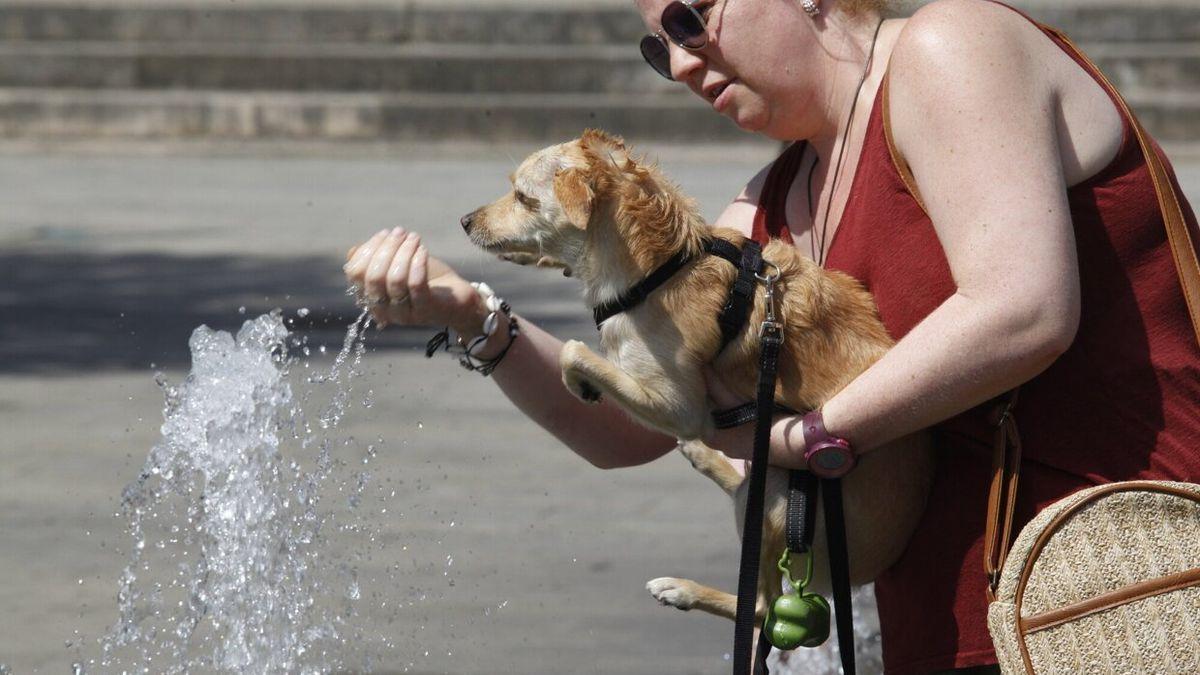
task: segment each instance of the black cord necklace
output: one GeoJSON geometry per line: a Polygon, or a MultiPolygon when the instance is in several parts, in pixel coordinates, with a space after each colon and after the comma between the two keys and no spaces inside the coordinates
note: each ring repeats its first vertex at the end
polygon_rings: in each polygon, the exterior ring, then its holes
{"type": "MultiPolygon", "coordinates": [[[[848,138],[858,101],[872,64],[877,40],[884,20],[882,17],[875,28],[867,61],[849,112],[840,147],[837,161],[835,165],[825,212],[819,236],[810,236],[810,249],[813,259],[823,266],[826,254],[826,240],[829,217],[847,145],[848,138]]],[[[815,156],[813,164],[809,171],[807,182],[808,200],[810,220],[815,223],[815,207],[812,197],[812,178],[819,161],[819,156],[815,156]]]]}

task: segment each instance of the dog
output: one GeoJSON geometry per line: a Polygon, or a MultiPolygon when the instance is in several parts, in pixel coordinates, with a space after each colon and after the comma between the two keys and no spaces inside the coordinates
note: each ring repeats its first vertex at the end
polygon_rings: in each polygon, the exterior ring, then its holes
{"type": "MultiPolygon", "coordinates": [[[[542,149],[524,160],[511,177],[513,190],[462,218],[472,243],[511,262],[561,269],[582,281],[586,303],[593,307],[616,297],[682,250],[695,259],[638,306],[603,322],[599,341],[606,356],[599,356],[580,341],[566,341],[559,357],[564,385],[585,402],[607,397],[642,424],[680,439],[680,451],[699,472],[712,480],[734,499],[739,527],[743,519],[749,482],[720,453],[698,442],[713,429],[702,368],[708,363],[737,394],[751,401],[756,393],[759,347],[757,326],[764,320],[765,304],[759,292],[746,328],[722,351],[718,320],[737,270],[725,260],[700,253],[706,238],[720,237],[740,248],[746,238],[735,230],[710,228],[698,213],[697,207],[656,167],[632,155],[620,138],[589,129],[579,139],[542,149]]],[[[784,324],[776,400],[795,410],[815,410],[884,354],[893,344],[866,289],[848,275],[823,269],[784,242],[772,241],[763,248],[763,258],[778,267],[781,277],[776,284],[778,320],[784,324]]],[[[844,501],[852,584],[869,583],[900,556],[922,513],[933,471],[932,449],[926,434],[913,434],[861,457],[857,468],[844,479],[844,501]]],[[[784,548],[788,471],[770,468],[768,476],[757,604],[759,619],[781,591],[782,572],[776,567],[784,548]]],[[[647,589],[663,604],[735,618],[736,596],[686,579],[663,577],[648,582],[647,589]]],[[[823,526],[819,516],[813,552],[817,574],[809,589],[829,590],[823,526]]]]}

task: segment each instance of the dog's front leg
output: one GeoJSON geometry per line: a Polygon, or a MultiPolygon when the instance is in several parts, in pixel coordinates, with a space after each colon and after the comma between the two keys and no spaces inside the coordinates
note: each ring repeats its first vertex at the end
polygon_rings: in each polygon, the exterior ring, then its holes
{"type": "MultiPolygon", "coordinates": [[[[688,414],[695,409],[703,410],[703,405],[688,405],[681,391],[652,391],[579,341],[572,340],[565,343],[560,356],[564,384],[575,396],[587,402],[597,402],[605,396],[647,425],[666,433],[687,440],[702,437],[708,431],[709,417],[705,414],[698,415],[688,414]]],[[[661,382],[671,383],[673,378],[664,375],[655,377],[661,382]]]]}

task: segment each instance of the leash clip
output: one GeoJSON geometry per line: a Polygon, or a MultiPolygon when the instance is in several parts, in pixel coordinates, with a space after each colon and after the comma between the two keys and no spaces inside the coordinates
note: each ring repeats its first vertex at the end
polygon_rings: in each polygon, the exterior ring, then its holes
{"type": "Polygon", "coordinates": [[[774,285],[782,275],[778,266],[771,262],[763,259],[763,269],[769,268],[774,271],[761,274],[755,271],[755,278],[764,284],[765,317],[760,329],[760,337],[765,336],[769,333],[775,336],[782,336],[782,324],[777,321],[775,310],[775,294],[774,285]]]}

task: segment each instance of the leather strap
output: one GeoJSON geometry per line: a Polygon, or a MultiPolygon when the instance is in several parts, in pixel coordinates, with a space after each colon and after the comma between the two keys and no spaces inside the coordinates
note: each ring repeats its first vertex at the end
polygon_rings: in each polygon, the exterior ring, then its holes
{"type": "Polygon", "coordinates": [[[1013,412],[1018,396],[1018,390],[1013,390],[998,405],[992,420],[996,427],[993,454],[992,478],[989,489],[984,546],[984,567],[988,580],[987,594],[989,602],[994,601],[1002,567],[1010,548],[1014,517],[1021,456],[1020,440],[1013,412]]]}
{"type": "Polygon", "coordinates": [[[1026,618],[1018,617],[1021,635],[1026,635],[1054,627],[1120,606],[1159,595],[1195,586],[1200,586],[1200,566],[1188,570],[1133,584],[1075,603],[1026,618]]]}

